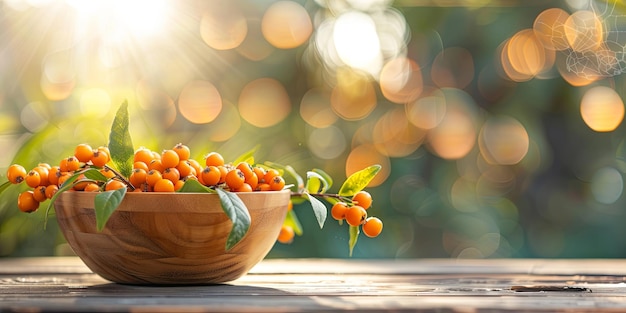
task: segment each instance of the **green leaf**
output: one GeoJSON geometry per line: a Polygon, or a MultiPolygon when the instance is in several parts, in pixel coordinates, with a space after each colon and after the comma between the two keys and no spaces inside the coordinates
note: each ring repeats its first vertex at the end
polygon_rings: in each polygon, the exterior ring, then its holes
{"type": "Polygon", "coordinates": [[[301,236],[303,233],[302,226],[297,217],[297,216],[293,210],[289,210],[287,214],[286,218],[284,222],[284,225],[291,226],[294,231],[296,235],[301,236]]]}
{"type": "Polygon", "coordinates": [[[359,237],[360,231],[359,226],[350,226],[349,229],[349,256],[352,257],[353,249],[356,244],[358,240],[358,235],[359,237]]]}
{"type": "Polygon", "coordinates": [[[305,192],[304,195],[306,196],[310,203],[312,207],[315,216],[317,220],[320,227],[322,229],[327,216],[327,209],[325,205],[319,200],[309,194],[305,192]]]}
{"type": "Polygon", "coordinates": [[[323,193],[328,190],[329,186],[329,185],[325,178],[321,175],[317,173],[312,171],[308,171],[307,174],[307,179],[305,189],[310,193],[316,194],[319,193],[323,193]]]}
{"type": "Polygon", "coordinates": [[[232,164],[236,165],[242,162],[245,162],[249,164],[255,164],[254,155],[260,146],[258,144],[257,146],[237,157],[232,163],[232,164]]]}
{"type": "Polygon", "coordinates": [[[314,168],[312,171],[322,176],[327,183],[328,185],[328,189],[330,189],[331,188],[333,184],[333,180],[331,176],[327,173],[324,171],[320,169],[314,168]]]}
{"type": "Polygon", "coordinates": [[[1,185],[0,186],[0,193],[1,193],[5,190],[10,186],[13,184],[9,181],[7,181],[1,185]]]}
{"type": "Polygon", "coordinates": [[[223,210],[232,222],[232,228],[228,236],[225,249],[228,251],[238,243],[244,237],[248,230],[251,222],[251,218],[247,208],[241,199],[234,193],[218,188],[216,190],[219,196],[223,210]]]}
{"type": "Polygon", "coordinates": [[[57,199],[60,194],[72,188],[73,187],[73,183],[80,177],[82,173],[80,172],[76,172],[71,176],[60,186],[58,191],[54,194],[47,206],[45,211],[44,220],[44,230],[47,224],[49,213],[54,204],[55,200],[57,199]]]}
{"type": "Polygon", "coordinates": [[[108,147],[111,154],[111,159],[113,163],[124,177],[129,177],[132,171],[133,164],[134,150],[129,130],[129,123],[128,102],[125,100],[120,107],[117,112],[114,119],[109,136],[109,142],[108,147]]]}
{"type": "Polygon", "coordinates": [[[356,172],[346,179],[344,183],[341,187],[338,194],[342,196],[352,196],[366,187],[381,169],[381,165],[373,165],[361,170],[356,172]]]}
{"type": "Polygon", "coordinates": [[[198,181],[194,179],[190,179],[186,181],[183,185],[177,192],[198,193],[213,193],[216,192],[212,189],[208,187],[203,185],[198,181]]]}
{"type": "Polygon", "coordinates": [[[105,182],[109,179],[107,177],[98,170],[93,168],[90,168],[86,170],[81,173],[85,175],[85,177],[92,180],[105,182]]]}
{"type": "Polygon", "coordinates": [[[110,217],[120,204],[122,201],[126,193],[126,188],[120,188],[120,189],[98,193],[95,197],[94,205],[95,205],[96,224],[98,231],[102,231],[110,217]]]}

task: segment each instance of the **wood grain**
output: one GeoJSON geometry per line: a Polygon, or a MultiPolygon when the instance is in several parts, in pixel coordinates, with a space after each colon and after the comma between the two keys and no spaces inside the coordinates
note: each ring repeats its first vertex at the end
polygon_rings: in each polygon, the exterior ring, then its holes
{"type": "Polygon", "coordinates": [[[141,286],[110,283],[99,276],[91,273],[76,257],[49,258],[0,259],[0,312],[346,312],[546,312],[626,312],[626,261],[617,259],[603,260],[550,260],[528,259],[474,260],[430,259],[375,260],[305,259],[265,259],[242,277],[226,284],[191,286],[141,286]]]}
{"type": "Polygon", "coordinates": [[[97,230],[93,206],[95,193],[81,192],[68,192],[61,194],[55,203],[56,216],[63,234],[74,251],[92,271],[113,282],[128,284],[153,284],[164,285],[224,283],[239,278],[265,257],[274,244],[286,214],[290,191],[237,193],[247,207],[251,216],[251,225],[245,237],[229,251],[225,251],[225,246],[232,224],[221,208],[218,196],[214,194],[186,193],[128,193],[101,232],[97,230]]]}

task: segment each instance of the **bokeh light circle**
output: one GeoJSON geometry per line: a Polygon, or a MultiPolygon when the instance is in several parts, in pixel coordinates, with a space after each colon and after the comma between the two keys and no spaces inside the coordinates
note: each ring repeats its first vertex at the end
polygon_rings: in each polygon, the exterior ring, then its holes
{"type": "Polygon", "coordinates": [[[491,116],[483,125],[480,134],[479,147],[483,156],[487,161],[498,164],[507,165],[511,165],[519,163],[528,152],[530,142],[528,134],[526,130],[522,124],[514,118],[506,116],[491,116]]]}
{"type": "Polygon", "coordinates": [[[269,43],[278,48],[285,49],[295,48],[306,42],[313,32],[313,26],[309,15],[305,8],[296,2],[290,1],[277,1],[268,8],[263,16],[261,23],[262,34],[269,43]]]}
{"type": "Polygon", "coordinates": [[[331,106],[335,113],[345,120],[359,120],[365,118],[373,111],[377,104],[376,93],[375,89],[372,83],[366,76],[345,69],[338,71],[338,82],[331,92],[331,106]]]}
{"type": "Polygon", "coordinates": [[[414,126],[427,130],[436,127],[444,117],[446,112],[445,97],[434,95],[418,98],[417,100],[409,103],[405,106],[407,118],[414,126]]]}
{"type": "Polygon", "coordinates": [[[283,85],[275,79],[269,78],[260,78],[249,83],[243,88],[239,96],[238,108],[243,119],[249,123],[257,127],[263,128],[272,126],[284,120],[289,114],[291,110],[291,105],[289,97],[283,85]]]}
{"type": "Polygon", "coordinates": [[[300,115],[306,123],[314,127],[321,128],[327,127],[333,124],[337,120],[337,116],[332,110],[330,102],[330,93],[320,89],[314,88],[307,91],[301,99],[300,108],[300,115]]]}
{"type": "Polygon", "coordinates": [[[335,126],[330,126],[325,128],[317,128],[312,130],[308,137],[308,146],[310,151],[316,156],[323,159],[334,159],[341,155],[345,151],[347,144],[345,136],[342,130],[335,126]]]}
{"type": "Polygon", "coordinates": [[[475,105],[472,98],[461,90],[451,89],[442,89],[442,93],[445,98],[446,104],[446,111],[444,116],[440,123],[434,128],[428,131],[427,140],[430,147],[435,154],[445,159],[458,159],[464,157],[472,150],[475,145],[477,136],[477,132],[474,113],[475,105]]]}
{"type": "Polygon", "coordinates": [[[619,126],[623,120],[625,112],[624,104],[619,94],[609,87],[603,86],[596,86],[586,91],[581,101],[580,110],[584,122],[593,130],[599,132],[607,132],[615,130],[619,126]]]}
{"type": "Polygon", "coordinates": [[[417,100],[423,88],[423,80],[421,70],[416,62],[405,57],[399,57],[391,60],[384,65],[380,73],[379,82],[382,94],[389,100],[396,103],[406,103],[417,100]]]}
{"type": "Polygon", "coordinates": [[[595,50],[603,43],[604,31],[602,23],[599,17],[594,12],[586,10],[579,10],[568,17],[565,23],[565,34],[568,44],[574,51],[581,52],[585,52],[595,50]]]}
{"type": "Polygon", "coordinates": [[[181,92],[178,99],[178,107],[182,116],[186,118],[189,121],[196,124],[202,124],[211,122],[218,116],[222,108],[222,99],[220,94],[216,87],[211,82],[197,80],[188,83],[181,92]]]}
{"type": "Polygon", "coordinates": [[[208,1],[209,6],[202,15],[200,23],[200,33],[202,38],[207,45],[217,50],[227,50],[236,48],[245,40],[248,30],[248,25],[245,17],[237,5],[228,5],[229,2],[219,1],[208,1]]]}
{"type": "Polygon", "coordinates": [[[566,37],[565,24],[570,15],[562,9],[558,8],[550,8],[540,13],[536,18],[533,25],[533,31],[540,40],[545,48],[558,51],[567,49],[569,45],[566,37]]]}
{"type": "Polygon", "coordinates": [[[622,175],[618,170],[612,167],[604,167],[597,170],[592,176],[590,185],[591,191],[596,201],[605,204],[611,204],[616,202],[621,196],[623,192],[624,183],[622,175]]]}

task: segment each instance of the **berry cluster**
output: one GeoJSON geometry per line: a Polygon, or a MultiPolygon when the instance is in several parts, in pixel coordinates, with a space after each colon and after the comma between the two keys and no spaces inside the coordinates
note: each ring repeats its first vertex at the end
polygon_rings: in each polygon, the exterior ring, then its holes
{"type": "Polygon", "coordinates": [[[172,192],[180,189],[186,180],[193,179],[208,187],[215,187],[219,186],[234,192],[271,191],[279,191],[285,187],[285,180],[276,169],[267,169],[252,165],[246,162],[241,162],[237,164],[225,163],[224,158],[217,152],[211,152],[204,157],[204,166],[194,159],[190,158],[190,149],[182,144],[177,144],[171,149],[158,153],[145,148],[140,148],[135,151],[134,157],[133,170],[129,178],[129,183],[138,191],[172,192]]]}
{"type": "Polygon", "coordinates": [[[106,146],[93,149],[87,144],[76,145],[73,155],[61,160],[58,165],[52,166],[46,163],[41,163],[29,171],[19,164],[12,164],[7,171],[7,179],[14,184],[26,183],[31,189],[22,192],[18,197],[18,207],[21,211],[30,213],[36,211],[42,202],[52,198],[66,180],[78,171],[91,167],[96,168],[107,178],[106,182],[92,180],[80,176],[73,185],[71,190],[88,192],[99,191],[108,191],[123,188],[136,192],[173,192],[179,190],[187,180],[193,179],[208,187],[219,187],[235,192],[270,191],[282,190],[285,186],[285,180],[276,169],[267,169],[242,162],[237,164],[225,163],[224,159],[218,152],[212,152],[206,155],[203,166],[197,160],[190,158],[190,148],[180,142],[171,149],[164,150],[160,153],[142,147],[135,151],[133,159],[133,169],[129,177],[124,177],[107,165],[111,160],[109,151],[106,146]]]}
{"type": "Polygon", "coordinates": [[[333,218],[339,221],[345,220],[350,226],[361,227],[364,234],[369,237],[377,237],[382,232],[383,224],[379,218],[375,217],[368,217],[368,210],[371,206],[372,202],[372,196],[366,191],[360,191],[352,197],[351,202],[336,202],[331,209],[331,214],[333,218]]]}

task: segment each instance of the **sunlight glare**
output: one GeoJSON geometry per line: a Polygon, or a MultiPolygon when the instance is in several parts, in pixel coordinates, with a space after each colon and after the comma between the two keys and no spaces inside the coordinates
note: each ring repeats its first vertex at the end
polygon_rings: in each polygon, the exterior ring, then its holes
{"type": "Polygon", "coordinates": [[[108,19],[112,25],[117,25],[124,29],[134,36],[139,37],[145,37],[157,34],[163,29],[166,14],[169,10],[165,0],[116,0],[112,1],[96,0],[91,1],[71,0],[65,0],[67,4],[74,8],[82,19],[88,20],[92,17],[97,16],[103,19],[108,19]]]}
{"type": "Polygon", "coordinates": [[[366,14],[358,12],[348,12],[338,17],[334,25],[333,40],[339,56],[344,63],[352,67],[366,71],[370,73],[377,73],[382,66],[382,56],[380,50],[380,43],[376,29],[376,25],[370,16],[366,14]]]}

